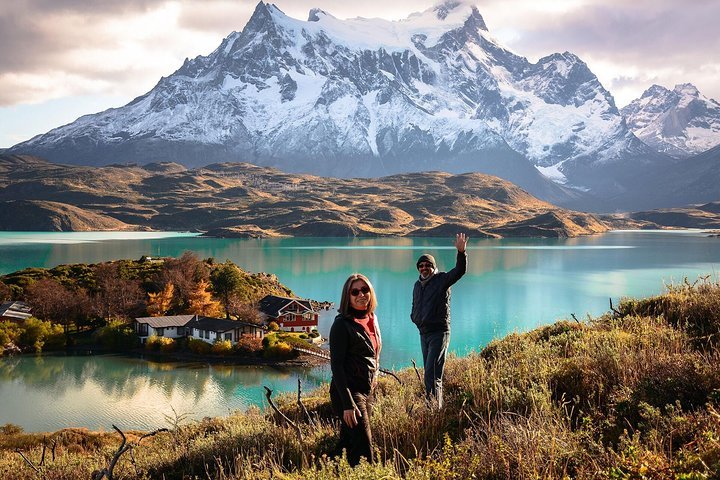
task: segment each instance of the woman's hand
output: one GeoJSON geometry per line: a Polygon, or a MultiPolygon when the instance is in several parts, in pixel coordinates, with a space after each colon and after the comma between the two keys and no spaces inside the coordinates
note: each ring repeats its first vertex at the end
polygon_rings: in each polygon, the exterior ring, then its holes
{"type": "Polygon", "coordinates": [[[358,418],[362,417],[360,410],[355,405],[353,409],[344,410],[343,415],[343,419],[346,425],[352,428],[356,427],[358,424],[358,418]]]}

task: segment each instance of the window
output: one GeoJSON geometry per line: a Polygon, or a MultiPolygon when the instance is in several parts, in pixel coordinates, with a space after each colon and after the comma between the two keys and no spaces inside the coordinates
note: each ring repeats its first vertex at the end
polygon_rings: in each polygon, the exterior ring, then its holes
{"type": "Polygon", "coordinates": [[[209,339],[210,337],[210,332],[209,330],[205,330],[204,333],[204,337],[205,339],[209,339]]]}
{"type": "Polygon", "coordinates": [[[139,323],[138,326],[138,334],[141,336],[147,336],[148,334],[148,324],[144,323],[139,323]]]}
{"type": "Polygon", "coordinates": [[[229,333],[225,333],[224,338],[226,340],[232,341],[232,334],[231,332],[229,333]]]}
{"type": "Polygon", "coordinates": [[[164,336],[164,328],[160,327],[156,329],[156,335],[159,336],[164,336]]]}

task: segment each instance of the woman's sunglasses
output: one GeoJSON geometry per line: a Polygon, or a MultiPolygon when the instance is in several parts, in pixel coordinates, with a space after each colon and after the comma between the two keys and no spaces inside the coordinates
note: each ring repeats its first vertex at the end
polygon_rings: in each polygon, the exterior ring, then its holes
{"type": "Polygon", "coordinates": [[[370,291],[369,287],[365,286],[364,286],[360,288],[354,288],[350,290],[350,294],[353,296],[358,296],[361,292],[365,295],[368,295],[370,291]]]}

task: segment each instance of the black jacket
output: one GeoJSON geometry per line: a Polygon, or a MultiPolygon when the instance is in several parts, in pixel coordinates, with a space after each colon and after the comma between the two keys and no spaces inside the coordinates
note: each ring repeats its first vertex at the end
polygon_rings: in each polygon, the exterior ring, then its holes
{"type": "Polygon", "coordinates": [[[424,284],[419,280],[414,284],[411,318],[418,328],[421,334],[425,334],[437,332],[445,332],[450,330],[450,287],[460,279],[466,273],[467,257],[466,252],[458,252],[455,267],[448,272],[437,272],[424,284]]]}
{"type": "Polygon", "coordinates": [[[352,393],[370,394],[379,366],[379,352],[381,348],[381,340],[377,317],[373,315],[378,351],[374,350],[370,337],[360,325],[350,316],[339,314],[335,319],[331,328],[329,338],[332,376],[331,389],[334,389],[339,396],[345,410],[353,409],[352,393]]]}

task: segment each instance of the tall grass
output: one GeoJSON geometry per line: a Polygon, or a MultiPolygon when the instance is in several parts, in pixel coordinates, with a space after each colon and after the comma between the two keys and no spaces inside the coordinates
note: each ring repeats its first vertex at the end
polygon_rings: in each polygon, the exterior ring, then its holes
{"type": "MultiPolygon", "coordinates": [[[[170,431],[144,440],[118,462],[114,478],[215,479],[400,479],[458,479],[615,478],[703,479],[720,478],[720,351],[716,339],[720,322],[720,285],[707,281],[670,287],[665,294],[641,300],[625,300],[613,311],[584,323],[565,321],[494,341],[481,351],[461,358],[451,357],[446,368],[445,407],[440,411],[426,404],[417,374],[409,369],[398,373],[403,385],[388,377],[379,382],[372,422],[379,463],[350,468],[343,457],[334,457],[337,427],[330,408],[327,384],[304,396],[303,401],[310,414],[308,419],[291,394],[275,399],[284,413],[299,425],[300,433],[270,412],[253,409],[224,418],[207,419],[186,425],[173,425],[170,431]]],[[[41,469],[46,478],[88,478],[93,470],[107,466],[120,441],[117,435],[65,430],[46,436],[45,444],[56,443],[55,458],[46,457],[41,469]]],[[[13,449],[19,447],[36,466],[42,454],[43,436],[25,434],[9,427],[0,438],[0,471],[9,473],[2,478],[32,479],[40,477],[13,449]]]]}

